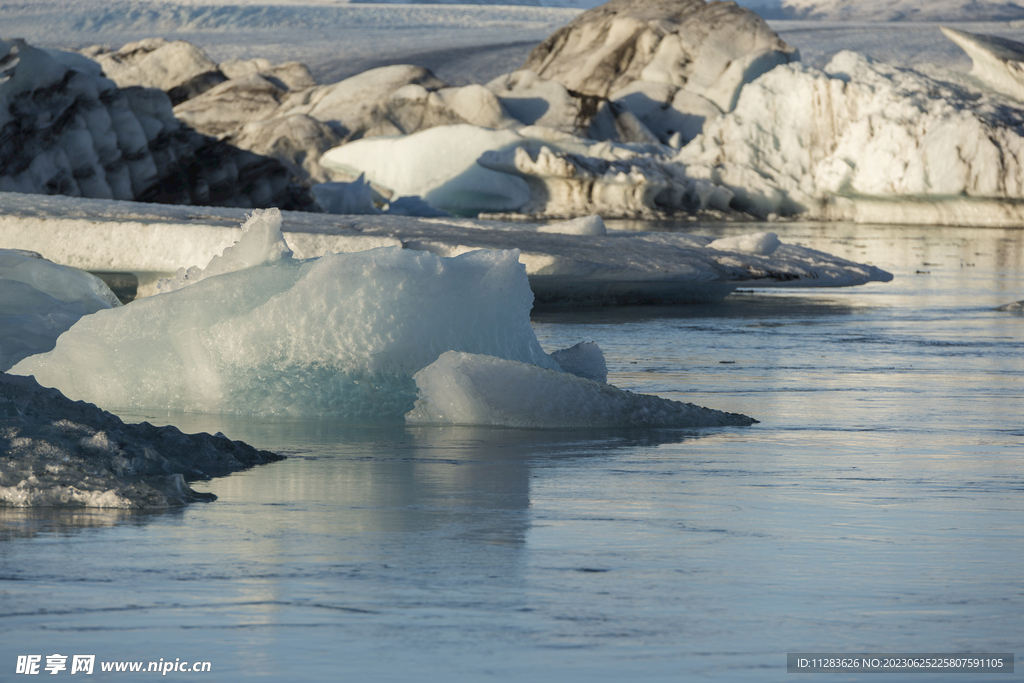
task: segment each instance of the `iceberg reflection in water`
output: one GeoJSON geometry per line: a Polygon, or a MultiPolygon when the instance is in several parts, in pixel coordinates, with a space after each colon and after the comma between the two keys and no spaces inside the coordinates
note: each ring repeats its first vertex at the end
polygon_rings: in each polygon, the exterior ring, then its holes
{"type": "MultiPolygon", "coordinates": [[[[1021,231],[775,224],[781,238],[893,269],[894,282],[839,291],[739,293],[714,306],[534,311],[533,328],[546,351],[600,338],[610,382],[624,388],[753,414],[763,421],[755,430],[601,432],[421,426],[351,428],[331,422],[147,413],[122,416],[226,435],[292,456],[282,462],[196,485],[219,496],[215,503],[99,525],[60,528],[36,511],[3,512],[0,546],[0,649],[3,653],[93,653],[105,660],[174,658],[211,661],[219,681],[261,676],[318,682],[340,674],[354,679],[456,681],[786,680],[787,651],[1021,651],[1024,514],[1020,460],[1024,453],[1021,316],[993,310],[1024,295],[1024,235],[1021,231]]],[[[752,231],[750,226],[701,226],[701,232],[723,238],[752,231]]],[[[881,674],[871,681],[903,680],[881,674]]]]}

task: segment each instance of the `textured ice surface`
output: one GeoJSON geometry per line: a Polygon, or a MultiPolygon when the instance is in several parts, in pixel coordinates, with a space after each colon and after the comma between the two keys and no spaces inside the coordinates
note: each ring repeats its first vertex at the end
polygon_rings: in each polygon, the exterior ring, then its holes
{"type": "MultiPolygon", "coordinates": [[[[602,304],[652,302],[692,303],[719,300],[737,286],[832,287],[891,280],[893,276],[879,269],[790,244],[781,245],[771,256],[705,249],[711,238],[680,233],[610,231],[605,235],[554,234],[539,232],[536,224],[452,218],[418,218],[389,215],[348,217],[290,212],[283,234],[297,258],[309,258],[340,251],[360,251],[381,246],[400,246],[450,257],[476,249],[519,250],[534,292],[540,301],[573,304],[602,304]]],[[[86,269],[158,273],[167,278],[183,263],[205,264],[239,238],[243,211],[207,208],[199,215],[192,208],[0,193],[5,219],[0,224],[0,242],[45,253],[55,259],[86,269]]]]}
{"type": "Polygon", "coordinates": [[[166,409],[247,414],[338,415],[353,419],[399,417],[410,409],[416,393],[411,376],[448,350],[468,351],[557,368],[538,343],[527,318],[534,299],[517,251],[477,251],[453,258],[393,248],[349,254],[329,254],[309,262],[289,258],[279,232],[279,216],[270,211],[254,217],[242,240],[203,269],[221,274],[178,283],[184,287],[85,319],[63,336],[53,351],[21,362],[11,372],[34,375],[42,384],[56,387],[72,398],[85,399],[105,407],[166,409]],[[233,271],[240,258],[248,263],[262,250],[264,263],[233,271]]]}
{"type": "Polygon", "coordinates": [[[356,175],[365,174],[369,180],[394,192],[394,197],[421,196],[432,205],[450,212],[474,215],[482,211],[514,211],[526,204],[531,195],[526,182],[519,178],[483,168],[475,162],[486,151],[513,147],[523,142],[521,135],[509,130],[494,130],[463,124],[452,126],[435,127],[412,135],[395,138],[376,138],[359,140],[330,150],[321,157],[320,164],[327,169],[356,175]]]}
{"type": "Polygon", "coordinates": [[[241,239],[218,255],[213,257],[204,269],[194,266],[187,269],[179,268],[175,278],[161,281],[158,288],[163,292],[175,291],[209,277],[237,271],[264,263],[271,263],[293,255],[281,233],[282,218],[279,209],[263,210],[256,209],[242,227],[241,239]]]}
{"type": "Polygon", "coordinates": [[[563,371],[601,383],[607,382],[607,367],[603,353],[596,342],[581,342],[571,347],[555,351],[549,355],[556,361],[563,371]]]}
{"type": "Polygon", "coordinates": [[[41,387],[33,378],[0,373],[0,506],[21,507],[50,506],[126,508],[163,508],[200,500],[211,500],[215,496],[194,492],[186,483],[281,459],[281,457],[222,437],[205,434],[187,435],[171,426],[157,428],[146,423],[126,425],[117,417],[87,403],[68,400],[58,390],[41,387]]]}
{"type": "Polygon", "coordinates": [[[774,253],[781,244],[777,234],[769,232],[759,232],[750,234],[717,239],[707,245],[708,248],[726,251],[738,252],[769,256],[774,253]]]}
{"type": "Polygon", "coordinates": [[[972,60],[973,67],[970,74],[996,90],[1019,100],[1024,100],[1024,44],[1003,38],[976,34],[941,26],[943,34],[966,52],[972,60]]]}
{"type": "Polygon", "coordinates": [[[451,351],[414,376],[419,393],[415,408],[405,418],[410,423],[466,424],[532,428],[706,427],[732,425],[749,425],[757,421],[745,416],[718,411],[647,395],[639,395],[588,379],[523,363],[486,356],[451,351]]]}
{"type": "MultiPolygon", "coordinates": [[[[1013,209],[1024,194],[1024,138],[1019,127],[1024,118],[1016,108],[996,96],[982,95],[850,52],[840,52],[823,71],[797,64],[782,66],[747,85],[734,112],[708,124],[703,134],[681,150],[675,159],[686,165],[686,175],[729,187],[736,195],[731,205],[757,214],[779,213],[861,220],[857,203],[873,198],[928,200],[959,206],[962,214],[974,214],[974,224],[998,223],[1019,210],[1013,209]]],[[[890,222],[904,221],[899,204],[889,203],[890,222]]]]}
{"type": "Polygon", "coordinates": [[[84,271],[53,263],[32,252],[0,249],[0,371],[6,371],[23,358],[52,349],[58,337],[84,315],[121,305],[109,288],[98,278],[84,271]]]}

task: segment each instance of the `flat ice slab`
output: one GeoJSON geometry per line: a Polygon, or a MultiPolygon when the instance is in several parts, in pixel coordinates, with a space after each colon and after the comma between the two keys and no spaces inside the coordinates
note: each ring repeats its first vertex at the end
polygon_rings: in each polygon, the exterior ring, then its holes
{"type": "Polygon", "coordinates": [[[41,387],[33,378],[0,373],[0,507],[60,507],[165,508],[216,497],[191,490],[186,481],[203,480],[283,458],[222,437],[206,434],[186,435],[173,426],[157,427],[147,424],[125,424],[117,417],[89,403],[71,401],[55,389],[41,387]]]}
{"type": "MultiPolygon", "coordinates": [[[[327,253],[362,251],[383,246],[399,246],[449,257],[477,249],[519,249],[538,303],[583,304],[668,303],[706,302],[721,299],[737,287],[837,287],[892,280],[891,274],[873,266],[856,263],[806,248],[782,243],[769,254],[709,247],[713,238],[680,233],[608,231],[605,236],[540,232],[535,224],[471,219],[386,216],[344,216],[287,212],[284,222],[284,237],[298,259],[314,258],[327,253]]],[[[124,271],[138,273],[141,283],[151,282],[154,294],[156,277],[170,277],[181,267],[205,263],[239,239],[245,214],[241,209],[189,207],[6,193],[0,193],[0,245],[36,251],[52,261],[91,271],[124,271]]]]}

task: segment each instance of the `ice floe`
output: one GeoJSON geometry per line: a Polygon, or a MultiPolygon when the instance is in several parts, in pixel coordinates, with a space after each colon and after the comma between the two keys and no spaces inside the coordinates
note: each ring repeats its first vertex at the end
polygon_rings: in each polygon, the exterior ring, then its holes
{"type": "Polygon", "coordinates": [[[414,376],[419,392],[415,407],[405,418],[412,424],[457,424],[533,428],[594,428],[747,426],[758,422],[746,416],[719,411],[648,395],[640,395],[583,377],[499,358],[449,351],[414,376]]]}
{"type": "Polygon", "coordinates": [[[256,415],[331,415],[367,419],[401,416],[411,408],[416,391],[411,376],[449,349],[484,354],[555,369],[558,365],[542,350],[528,322],[533,296],[516,251],[476,251],[452,258],[396,248],[327,255],[308,261],[293,260],[280,235],[280,212],[254,214],[240,242],[207,265],[173,283],[168,292],[85,318],[60,338],[54,350],[14,365],[13,374],[33,374],[41,383],[61,389],[66,395],[111,408],[149,408],[256,415]]]}
{"type": "MultiPolygon", "coordinates": [[[[478,249],[518,250],[534,293],[540,302],[564,304],[683,303],[717,301],[737,287],[833,287],[891,280],[892,276],[881,269],[790,244],[781,245],[769,255],[706,248],[713,238],[674,232],[645,232],[607,231],[602,236],[596,217],[575,223],[541,224],[453,218],[421,218],[386,215],[341,216],[288,212],[283,235],[296,258],[306,259],[336,252],[355,252],[385,246],[396,246],[450,257],[478,249]]],[[[183,264],[205,264],[240,238],[243,211],[208,207],[199,212],[192,208],[0,193],[0,206],[6,217],[0,224],[0,243],[41,253],[53,260],[86,270],[136,273],[142,296],[156,292],[156,279],[172,277],[183,264]]]]}
{"type": "Polygon", "coordinates": [[[68,400],[58,390],[41,387],[33,378],[0,373],[0,507],[60,507],[163,508],[216,498],[211,494],[197,493],[186,482],[218,476],[282,458],[221,436],[204,434],[186,435],[173,426],[155,427],[149,424],[124,424],[119,418],[90,404],[68,400]]]}
{"type": "Polygon", "coordinates": [[[122,306],[117,298],[100,279],[84,271],[50,262],[34,252],[0,249],[0,371],[6,371],[19,361],[29,356],[51,350],[57,338],[83,316],[97,311],[122,306]]]}
{"type": "MultiPolygon", "coordinates": [[[[451,258],[397,247],[295,260],[281,234],[281,213],[272,210],[255,213],[245,225],[241,239],[204,267],[181,271],[158,295],[84,317],[58,339],[54,350],[26,358],[11,369],[13,375],[29,375],[67,395],[113,409],[159,409],[269,416],[328,416],[354,421],[406,419],[410,422],[475,424],[523,427],[698,427],[753,424],[754,420],[649,396],[638,396],[603,384],[608,372],[600,348],[593,342],[546,354],[528,322],[534,299],[518,251],[475,250],[451,258]]],[[[91,439],[110,451],[109,443],[91,433],[82,438],[91,439]]],[[[89,498],[95,504],[115,503],[89,498]]]]}

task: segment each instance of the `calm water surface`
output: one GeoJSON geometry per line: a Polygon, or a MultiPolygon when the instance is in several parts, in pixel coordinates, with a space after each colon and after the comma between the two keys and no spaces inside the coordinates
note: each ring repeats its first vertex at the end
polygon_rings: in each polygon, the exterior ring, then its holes
{"type": "MultiPolygon", "coordinates": [[[[348,428],[329,423],[249,421],[209,416],[129,415],[227,435],[291,455],[290,460],[197,485],[220,500],[166,513],[0,511],[0,677],[12,679],[17,654],[96,654],[98,660],[207,660],[213,664],[208,680],[507,681],[787,681],[786,652],[1024,652],[1024,316],[991,309],[1024,298],[1024,231],[793,224],[770,226],[783,238],[894,271],[894,282],[841,290],[780,290],[739,293],[714,306],[535,311],[535,330],[548,350],[596,340],[606,353],[613,385],[755,416],[755,427],[701,431],[563,432],[458,428],[348,428]]],[[[687,226],[693,232],[726,236],[764,228],[748,225],[687,226]]],[[[823,675],[827,681],[905,679],[906,675],[823,675]]],[[[970,676],[916,674],[912,681],[967,680],[970,676]]],[[[148,677],[95,672],[95,681],[148,677]]]]}

